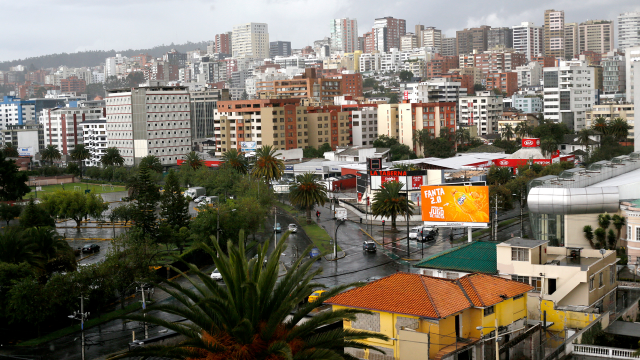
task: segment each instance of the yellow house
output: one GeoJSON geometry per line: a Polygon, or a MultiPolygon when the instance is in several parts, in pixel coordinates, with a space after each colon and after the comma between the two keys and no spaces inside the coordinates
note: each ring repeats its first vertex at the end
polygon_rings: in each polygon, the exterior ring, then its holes
{"type": "Polygon", "coordinates": [[[344,350],[355,357],[374,360],[397,360],[430,359],[439,359],[456,352],[460,358],[477,358],[471,353],[478,350],[480,338],[493,332],[497,321],[501,334],[510,334],[501,337],[503,343],[514,337],[525,327],[527,314],[526,293],[533,288],[529,285],[499,277],[476,273],[456,279],[437,278],[418,274],[398,273],[373,282],[367,285],[338,294],[325,302],[332,305],[334,310],[349,308],[369,310],[373,313],[359,315],[355,321],[344,321],[343,327],[372,331],[387,335],[391,340],[368,339],[366,343],[385,350],[385,354],[350,348],[344,350]]]}

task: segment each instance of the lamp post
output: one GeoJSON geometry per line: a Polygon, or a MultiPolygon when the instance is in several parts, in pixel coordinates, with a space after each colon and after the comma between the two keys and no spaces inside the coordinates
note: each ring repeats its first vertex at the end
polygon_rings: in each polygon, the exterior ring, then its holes
{"type": "Polygon", "coordinates": [[[79,320],[81,324],[81,359],[84,360],[85,358],[85,342],[84,323],[87,319],[90,314],[89,312],[84,312],[83,300],[86,298],[81,295],[80,297],[81,303],[80,310],[79,312],[75,311],[73,315],[69,315],[68,317],[75,320],[79,320]]]}
{"type": "Polygon", "coordinates": [[[382,238],[383,250],[385,246],[384,238],[385,234],[385,221],[383,218],[382,222],[383,232],[383,236],[382,238]]]}
{"type": "Polygon", "coordinates": [[[497,316],[496,315],[495,322],[495,326],[493,327],[489,327],[477,326],[476,328],[477,330],[481,330],[485,328],[494,328],[495,330],[495,340],[496,354],[495,358],[496,360],[500,360],[499,353],[498,331],[498,329],[499,329],[497,316]]]}
{"type": "Polygon", "coordinates": [[[337,225],[334,233],[333,250],[333,255],[334,255],[333,259],[336,260],[337,260],[337,235],[338,229],[341,225],[345,223],[344,219],[337,219],[336,221],[337,225]]]}

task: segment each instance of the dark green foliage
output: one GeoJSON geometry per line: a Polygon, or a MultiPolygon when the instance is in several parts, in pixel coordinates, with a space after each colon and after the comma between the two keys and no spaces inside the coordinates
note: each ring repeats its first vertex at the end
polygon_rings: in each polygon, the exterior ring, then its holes
{"type": "Polygon", "coordinates": [[[20,226],[24,228],[37,227],[55,227],[55,221],[47,211],[40,205],[35,203],[34,199],[32,197],[28,203],[25,207],[20,216],[20,226]]]}
{"type": "Polygon", "coordinates": [[[110,215],[110,221],[119,221],[124,222],[124,225],[127,225],[134,217],[136,210],[136,205],[133,203],[126,203],[121,205],[114,208],[113,209],[110,215]]]}
{"type": "Polygon", "coordinates": [[[512,176],[510,168],[506,167],[500,167],[493,165],[495,166],[491,166],[488,172],[487,179],[488,183],[492,185],[503,185],[510,181],[512,176]]]}
{"type": "Polygon", "coordinates": [[[309,172],[296,176],[296,181],[290,187],[290,193],[289,197],[292,204],[297,207],[306,211],[307,224],[312,223],[311,214],[311,210],[317,205],[324,206],[325,202],[328,200],[325,186],[319,182],[315,174],[309,172]]]}
{"type": "Polygon", "coordinates": [[[1,220],[5,221],[7,226],[9,225],[9,222],[20,215],[22,211],[22,207],[20,205],[4,203],[0,203],[0,220],[1,220]]]}
{"type": "Polygon", "coordinates": [[[396,220],[397,216],[409,216],[413,215],[414,204],[410,199],[408,202],[406,196],[402,196],[400,193],[403,183],[395,181],[390,182],[386,182],[381,190],[375,193],[373,198],[371,210],[373,215],[376,217],[391,218],[392,222],[391,226],[393,230],[396,230],[396,220]]]}
{"type": "Polygon", "coordinates": [[[142,229],[145,235],[153,236],[157,227],[155,210],[157,205],[160,200],[160,195],[159,188],[153,180],[150,168],[141,166],[137,175],[128,187],[131,195],[128,199],[135,201],[136,205],[136,210],[133,217],[136,226],[142,229]]]}
{"type": "Polygon", "coordinates": [[[140,169],[145,168],[147,168],[153,171],[158,172],[162,172],[162,165],[160,161],[156,156],[152,155],[147,155],[141,159],[140,164],[138,165],[140,169]]]}
{"type": "Polygon", "coordinates": [[[606,230],[600,227],[593,232],[597,241],[595,245],[596,248],[599,249],[606,248],[606,244],[605,240],[606,234],[606,230]]]}
{"type": "Polygon", "coordinates": [[[330,144],[326,143],[322,145],[317,149],[313,147],[308,147],[304,149],[303,150],[303,157],[306,158],[322,158],[324,157],[324,153],[327,152],[333,151],[330,144]]]}
{"type": "Polygon", "coordinates": [[[14,161],[5,158],[4,154],[0,151],[0,201],[12,201],[19,200],[31,190],[26,184],[28,180],[28,175],[24,172],[19,171],[18,167],[14,161]]]}
{"type": "Polygon", "coordinates": [[[539,126],[535,127],[532,131],[532,135],[536,138],[540,138],[542,141],[546,139],[550,139],[554,140],[556,144],[561,144],[564,140],[564,135],[573,133],[568,129],[566,125],[562,123],[556,123],[552,121],[543,119],[539,126]]]}
{"type": "Polygon", "coordinates": [[[399,78],[401,82],[410,82],[414,75],[411,71],[406,70],[402,70],[399,74],[399,78]]]}
{"type": "Polygon", "coordinates": [[[188,209],[189,205],[189,201],[181,192],[178,176],[174,170],[170,170],[165,180],[164,192],[162,194],[160,199],[161,203],[161,216],[170,227],[179,229],[188,225],[190,217],[188,209]]]}
{"type": "MultiPolygon", "coordinates": [[[[433,139],[425,139],[424,148],[424,155],[427,157],[431,157],[446,158],[455,156],[455,145],[453,141],[441,137],[433,139]]],[[[414,153],[409,153],[409,158],[416,158],[410,155],[414,153]]],[[[404,160],[403,158],[398,160],[404,160]]]]}
{"type": "Polygon", "coordinates": [[[511,154],[520,149],[520,147],[516,141],[512,141],[503,139],[499,139],[494,141],[492,145],[493,145],[500,148],[504,150],[506,154],[511,154]]]}
{"type": "Polygon", "coordinates": [[[600,146],[595,149],[589,158],[589,163],[593,163],[599,161],[606,160],[610,160],[617,156],[626,155],[630,154],[634,150],[633,146],[621,146],[612,135],[602,136],[600,146]]]}
{"type": "Polygon", "coordinates": [[[77,163],[73,162],[69,162],[64,172],[67,174],[70,174],[76,176],[81,176],[81,171],[80,167],[77,163]]]}

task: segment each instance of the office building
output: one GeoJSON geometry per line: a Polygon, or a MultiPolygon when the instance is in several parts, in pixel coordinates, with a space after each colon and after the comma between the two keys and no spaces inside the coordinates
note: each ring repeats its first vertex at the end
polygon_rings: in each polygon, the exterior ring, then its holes
{"type": "Polygon", "coordinates": [[[506,27],[502,27],[498,28],[493,28],[489,29],[488,34],[487,47],[489,51],[495,48],[509,49],[513,48],[513,29],[506,27]]]}
{"type": "Polygon", "coordinates": [[[490,91],[481,91],[472,96],[461,97],[458,101],[459,111],[459,121],[460,125],[469,126],[476,126],[478,130],[478,135],[484,135],[498,133],[498,124],[503,112],[503,95],[497,95],[490,91]]]}
{"type": "Polygon", "coordinates": [[[400,37],[400,51],[410,51],[413,49],[418,47],[418,43],[416,34],[410,33],[406,33],[406,34],[400,37]]]}
{"type": "MultiPolygon", "coordinates": [[[[293,98],[300,99],[304,98],[311,99],[316,99],[323,102],[332,102],[334,97],[344,95],[362,96],[362,89],[361,74],[342,74],[334,76],[320,77],[317,76],[316,69],[310,68],[305,69],[304,74],[296,76],[292,79],[284,80],[277,80],[265,82],[260,82],[256,84],[256,93],[271,96],[280,96],[284,95],[293,98]]],[[[359,58],[362,62],[363,57],[359,58]]]]}
{"type": "Polygon", "coordinates": [[[541,84],[542,74],[542,66],[537,62],[533,61],[528,64],[516,67],[515,72],[517,75],[517,79],[518,87],[520,88],[532,86],[538,86],[541,84]]]}
{"type": "Polygon", "coordinates": [[[487,74],[486,79],[486,90],[491,91],[500,90],[505,97],[509,97],[518,91],[518,75],[514,72],[505,72],[501,73],[493,73],[487,74]]]}
{"type": "Polygon", "coordinates": [[[564,58],[567,60],[571,60],[577,57],[581,53],[580,49],[579,34],[579,28],[578,23],[567,23],[564,27],[564,58]]]}
{"type": "Polygon", "coordinates": [[[458,56],[457,45],[457,40],[455,37],[449,38],[447,38],[443,36],[441,40],[442,44],[442,47],[440,53],[444,56],[458,56]]]}
{"type": "Polygon", "coordinates": [[[5,128],[1,130],[2,136],[0,145],[3,146],[10,143],[17,148],[20,156],[32,156],[44,149],[44,132],[42,124],[37,124],[33,123],[26,125],[9,125],[5,128]]]}
{"type": "Polygon", "coordinates": [[[378,111],[377,106],[360,106],[353,104],[355,105],[342,105],[342,111],[349,111],[352,117],[352,146],[363,146],[372,145],[378,136],[378,111]]]}
{"type": "Polygon", "coordinates": [[[521,24],[512,27],[513,33],[513,48],[520,53],[525,54],[527,60],[531,61],[536,56],[542,53],[544,48],[543,37],[543,28],[535,26],[533,22],[522,22],[521,24]]]}
{"type": "Polygon", "coordinates": [[[356,19],[342,18],[340,19],[333,19],[330,23],[330,27],[331,49],[344,52],[345,53],[351,53],[358,50],[358,27],[356,19]]]}
{"type": "Polygon", "coordinates": [[[414,33],[415,33],[417,37],[418,47],[422,47],[422,32],[425,28],[425,26],[423,25],[415,25],[415,29],[414,33]]]}
{"type": "Polygon", "coordinates": [[[430,79],[440,77],[444,74],[448,73],[450,69],[458,67],[458,59],[453,56],[443,56],[437,53],[425,64],[425,76],[427,80],[430,79]]]}
{"type": "Polygon", "coordinates": [[[113,90],[109,91],[106,100],[106,118],[108,146],[118,148],[128,167],[138,163],[144,157],[150,155],[156,156],[164,166],[172,165],[191,151],[190,95],[186,87],[179,87],[159,86],[154,83],[149,86],[129,89],[113,90]]]}
{"type": "Polygon", "coordinates": [[[84,166],[91,167],[98,167],[102,165],[101,160],[105,153],[107,148],[106,119],[102,118],[103,119],[88,120],[84,121],[79,124],[79,128],[82,134],[83,139],[82,142],[84,146],[90,153],[90,157],[84,160],[84,166]]]}
{"type": "Polygon", "coordinates": [[[440,103],[457,102],[461,96],[466,96],[469,89],[462,86],[462,81],[456,81],[467,78],[467,83],[471,83],[471,75],[450,74],[453,76],[437,78],[421,82],[414,87],[412,91],[408,94],[410,103],[440,103]]]}
{"type": "Polygon", "coordinates": [[[590,20],[579,24],[579,53],[590,51],[601,54],[614,50],[614,26],[612,21],[598,20],[590,20]]]}
{"type": "Polygon", "coordinates": [[[85,80],[79,79],[75,76],[71,76],[66,79],[60,79],[60,91],[63,93],[73,93],[77,95],[81,94],[86,93],[86,84],[85,80]]]}
{"type": "Polygon", "coordinates": [[[402,19],[396,19],[392,17],[384,17],[375,19],[372,31],[374,45],[374,49],[383,52],[387,52],[393,48],[400,49],[400,37],[406,34],[406,20],[402,19]]]}
{"type": "Polygon", "coordinates": [[[544,55],[548,56],[552,56],[555,58],[564,58],[565,55],[564,50],[564,11],[549,10],[545,10],[544,17],[544,33],[543,37],[544,41],[544,55]]]}
{"type": "Polygon", "coordinates": [[[559,123],[564,123],[571,129],[578,131],[586,127],[586,111],[590,110],[595,103],[596,95],[596,75],[593,67],[587,66],[583,61],[562,61],[558,67],[549,67],[543,69],[544,88],[544,118],[559,123]]]}
{"type": "Polygon", "coordinates": [[[488,31],[492,27],[485,25],[475,28],[467,29],[456,31],[456,43],[458,55],[467,54],[472,54],[475,52],[483,52],[487,50],[488,42],[488,31]]]}
{"type": "Polygon", "coordinates": [[[611,56],[606,56],[601,60],[601,65],[603,72],[603,88],[604,94],[624,94],[626,90],[626,69],[625,58],[624,56],[611,53],[611,56]]]}
{"type": "Polygon", "coordinates": [[[11,125],[23,125],[29,122],[35,123],[37,120],[35,107],[35,101],[31,100],[24,100],[11,96],[4,96],[2,102],[0,102],[0,129],[5,129],[11,125]]]}
{"type": "Polygon", "coordinates": [[[437,29],[434,27],[426,27],[420,32],[415,34],[418,35],[420,47],[433,47],[437,49],[442,53],[442,34],[441,30],[437,29]]]}
{"type": "Polygon", "coordinates": [[[230,101],[229,89],[213,89],[208,88],[197,91],[190,92],[191,133],[194,147],[205,141],[215,138],[214,114],[217,109],[217,101],[230,101]]]}
{"type": "Polygon", "coordinates": [[[524,95],[514,94],[512,97],[512,107],[520,111],[525,114],[538,114],[543,112],[543,101],[539,96],[535,95],[524,95]]]}
{"type": "Polygon", "coordinates": [[[215,35],[214,53],[231,54],[232,48],[232,32],[228,32],[224,33],[215,35]]]}
{"type": "Polygon", "coordinates": [[[39,123],[43,125],[45,147],[49,145],[53,145],[59,150],[62,155],[69,155],[76,145],[83,143],[83,134],[80,124],[85,121],[102,119],[105,115],[105,107],[60,107],[62,108],[45,109],[40,112],[39,117],[39,123]]]}
{"type": "MultiPolygon", "coordinates": [[[[409,146],[410,150],[418,151],[415,147],[417,139],[414,138],[416,134],[415,130],[427,130],[431,139],[439,137],[444,134],[451,138],[455,138],[455,131],[457,127],[456,118],[456,102],[435,102],[433,103],[407,103],[397,104],[398,110],[398,139],[400,143],[409,146]]],[[[383,127],[387,124],[382,123],[383,127]]]]}
{"type": "Polygon", "coordinates": [[[640,46],[640,12],[629,12],[618,15],[618,48],[624,52],[627,48],[640,46]]]}
{"type": "Polygon", "coordinates": [[[625,54],[625,62],[626,64],[625,69],[626,81],[625,79],[626,91],[626,101],[629,103],[635,104],[635,99],[639,98],[636,96],[640,91],[640,46],[635,47],[631,47],[626,49],[625,54]]]}
{"type": "Polygon", "coordinates": [[[270,42],[270,50],[269,57],[273,59],[277,56],[279,56],[286,57],[291,56],[292,52],[291,46],[291,42],[287,41],[276,41],[274,42],[270,42]]]}
{"type": "Polygon", "coordinates": [[[241,59],[247,59],[262,60],[268,58],[270,49],[269,42],[268,25],[265,23],[248,23],[244,24],[233,26],[231,43],[232,55],[234,58],[241,59]]]}

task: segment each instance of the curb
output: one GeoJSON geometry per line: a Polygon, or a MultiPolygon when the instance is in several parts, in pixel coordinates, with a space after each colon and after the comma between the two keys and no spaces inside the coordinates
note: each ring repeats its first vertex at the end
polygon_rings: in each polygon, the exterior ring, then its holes
{"type": "Polygon", "coordinates": [[[329,259],[326,257],[330,255],[327,255],[323,256],[326,261],[336,261],[346,257],[346,252],[344,251],[339,251],[342,252],[343,256],[335,258],[336,259],[329,259]]]}

